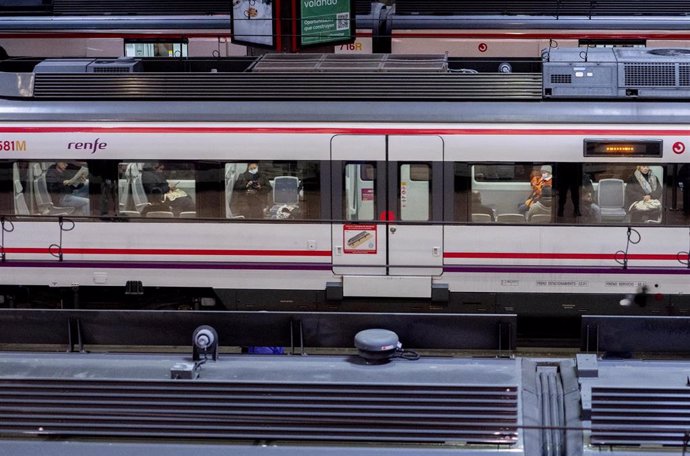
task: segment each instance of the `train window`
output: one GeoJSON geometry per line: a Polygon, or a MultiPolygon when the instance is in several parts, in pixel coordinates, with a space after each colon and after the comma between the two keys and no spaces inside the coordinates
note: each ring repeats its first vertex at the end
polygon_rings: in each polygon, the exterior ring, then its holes
{"type": "Polygon", "coordinates": [[[373,220],[376,213],[375,183],[376,167],[375,163],[347,163],[344,168],[344,187],[343,191],[344,199],[344,219],[348,221],[368,221],[373,220]]]}
{"type": "Polygon", "coordinates": [[[179,41],[163,40],[125,40],[125,56],[130,57],[187,57],[188,47],[186,40],[179,41]]]}
{"type": "Polygon", "coordinates": [[[471,166],[471,198],[469,206],[470,215],[469,220],[476,223],[498,222],[505,223],[547,223],[552,221],[552,207],[553,195],[552,191],[553,177],[552,164],[540,164],[524,163],[522,164],[484,164],[471,166]]]}
{"type": "Polygon", "coordinates": [[[13,198],[13,211],[15,215],[52,215],[87,216],[91,215],[91,204],[89,187],[91,176],[87,162],[57,161],[21,161],[12,163],[11,171],[13,198]]]}
{"type": "Polygon", "coordinates": [[[320,218],[320,166],[318,162],[304,161],[263,161],[229,163],[225,164],[225,212],[227,218],[264,219],[279,220],[290,219],[294,220],[315,219],[320,218]]]}
{"type": "Polygon", "coordinates": [[[660,165],[636,164],[617,164],[593,163],[584,165],[581,192],[578,223],[662,223],[665,202],[664,195],[664,167],[660,165]]]}
{"type": "Polygon", "coordinates": [[[430,219],[431,209],[431,165],[424,163],[408,163],[399,165],[399,193],[400,219],[404,221],[426,221],[430,219]]]}
{"type": "Polygon", "coordinates": [[[119,173],[118,180],[118,213],[122,216],[171,218],[175,217],[186,218],[196,218],[196,181],[194,164],[186,162],[149,161],[147,162],[123,162],[118,164],[119,173]]]}

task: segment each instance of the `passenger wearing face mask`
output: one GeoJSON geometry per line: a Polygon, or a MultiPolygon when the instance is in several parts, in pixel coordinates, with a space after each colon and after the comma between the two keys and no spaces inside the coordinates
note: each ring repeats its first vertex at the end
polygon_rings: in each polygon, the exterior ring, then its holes
{"type": "Polygon", "coordinates": [[[238,197],[241,201],[239,209],[239,213],[247,218],[264,218],[264,211],[267,206],[267,197],[272,189],[268,178],[260,172],[258,162],[249,162],[247,165],[247,170],[239,176],[233,188],[237,193],[238,197]]]}

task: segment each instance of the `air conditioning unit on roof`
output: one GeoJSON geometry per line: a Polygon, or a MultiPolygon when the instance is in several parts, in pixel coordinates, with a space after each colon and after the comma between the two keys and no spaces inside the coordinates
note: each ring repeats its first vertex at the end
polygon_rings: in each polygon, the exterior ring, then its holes
{"type": "Polygon", "coordinates": [[[543,53],[543,92],[545,97],[556,98],[690,98],[690,49],[606,48],[571,48],[569,49],[552,49],[543,53]]]}

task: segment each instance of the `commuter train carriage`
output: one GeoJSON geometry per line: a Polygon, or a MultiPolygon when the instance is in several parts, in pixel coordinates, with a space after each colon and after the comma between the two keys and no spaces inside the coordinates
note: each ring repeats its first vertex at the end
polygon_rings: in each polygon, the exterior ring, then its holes
{"type": "MultiPolygon", "coordinates": [[[[539,58],[542,49],[550,47],[599,46],[689,47],[687,7],[685,0],[668,0],[662,3],[646,4],[637,0],[623,3],[609,0],[541,1],[495,1],[490,3],[472,0],[371,2],[364,0],[354,0],[356,16],[357,37],[354,43],[333,46],[334,53],[357,54],[388,52],[412,54],[445,53],[453,57],[480,58],[503,58],[512,63],[522,58],[539,58]]],[[[0,44],[10,56],[47,57],[222,57],[252,54],[253,50],[230,40],[230,0],[208,0],[193,3],[180,1],[116,2],[13,0],[0,3],[0,44]]]]}
{"type": "Polygon", "coordinates": [[[303,55],[306,66],[320,71],[284,74],[281,56],[267,56],[242,73],[225,72],[221,61],[189,61],[190,72],[162,73],[135,61],[105,63],[128,66],[132,73],[93,74],[87,68],[102,61],[45,61],[28,70],[3,73],[1,179],[3,304],[89,307],[123,301],[123,293],[135,295],[128,305],[148,307],[168,304],[244,309],[437,310],[471,312],[516,312],[522,315],[577,315],[583,313],[687,313],[690,304],[688,160],[688,54],[682,51],[597,49],[585,56],[577,49],[551,52],[542,74],[461,74],[449,72],[444,57],[413,58],[414,72],[409,57],[382,56],[375,72],[346,72],[340,59],[303,55]],[[559,197],[568,199],[560,214],[559,197]]]}
{"type": "Polygon", "coordinates": [[[450,56],[467,57],[539,57],[542,49],[549,47],[604,46],[688,47],[687,2],[676,0],[646,4],[638,0],[623,2],[612,0],[579,0],[571,1],[551,0],[536,2],[519,0],[486,2],[471,0],[443,0],[432,2],[413,0],[396,0],[394,8],[380,12],[381,24],[378,31],[374,29],[374,36],[380,38],[379,45],[386,42],[391,53],[425,53],[448,52],[450,56]]]}

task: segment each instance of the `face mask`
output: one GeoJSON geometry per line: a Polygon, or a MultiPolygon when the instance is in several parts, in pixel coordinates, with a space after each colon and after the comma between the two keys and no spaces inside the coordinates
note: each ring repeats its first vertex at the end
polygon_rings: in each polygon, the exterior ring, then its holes
{"type": "Polygon", "coordinates": [[[253,175],[257,173],[258,172],[258,168],[253,168],[255,169],[249,169],[249,171],[248,172],[253,175]]]}

